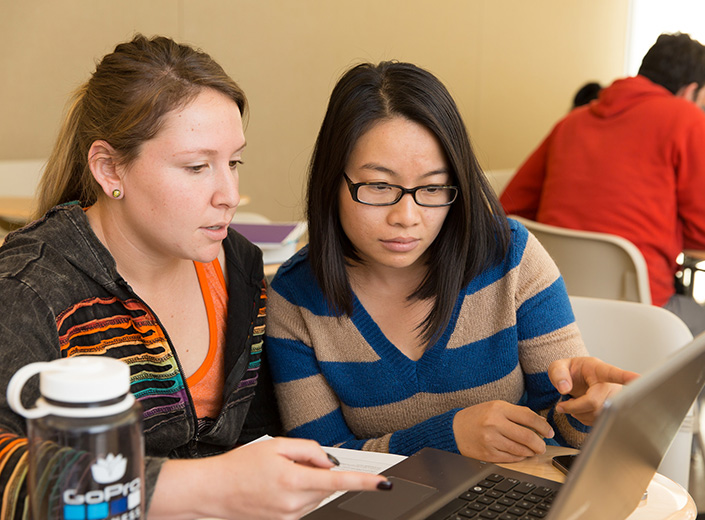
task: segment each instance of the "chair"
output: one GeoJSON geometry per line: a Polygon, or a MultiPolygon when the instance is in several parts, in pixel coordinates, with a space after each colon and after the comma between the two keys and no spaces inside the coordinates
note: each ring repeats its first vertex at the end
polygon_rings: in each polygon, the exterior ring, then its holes
{"type": "MultiPolygon", "coordinates": [[[[570,296],[571,303],[577,323],[586,346],[590,354],[621,368],[641,373],[646,372],[670,355],[690,342],[693,337],[689,329],[681,319],[674,314],[660,307],[640,303],[575,296],[570,296]]],[[[659,468],[659,472],[688,489],[692,446],[694,435],[694,410],[690,410],[659,468]]]]}
{"type": "Polygon", "coordinates": [[[509,169],[487,170],[485,174],[491,186],[498,197],[500,196],[506,186],[514,175],[516,170],[514,167],[509,169]]]}
{"type": "Polygon", "coordinates": [[[565,282],[568,293],[572,295],[647,303],[652,304],[646,263],[639,249],[626,239],[611,234],[582,231],[558,227],[540,223],[521,217],[509,215],[514,219],[525,225],[549,253],[557,265],[565,282]]]}

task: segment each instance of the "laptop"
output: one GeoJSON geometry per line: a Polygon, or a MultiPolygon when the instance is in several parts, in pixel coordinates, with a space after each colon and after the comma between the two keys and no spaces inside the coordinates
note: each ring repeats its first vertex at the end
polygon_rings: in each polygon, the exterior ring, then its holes
{"type": "Polygon", "coordinates": [[[348,492],[307,515],[308,520],[465,520],[472,518],[575,520],[623,520],[637,507],[687,413],[705,384],[705,333],[700,335],[657,367],[624,387],[613,399],[607,402],[563,484],[440,450],[425,448],[383,472],[395,484],[390,492],[348,492]]]}

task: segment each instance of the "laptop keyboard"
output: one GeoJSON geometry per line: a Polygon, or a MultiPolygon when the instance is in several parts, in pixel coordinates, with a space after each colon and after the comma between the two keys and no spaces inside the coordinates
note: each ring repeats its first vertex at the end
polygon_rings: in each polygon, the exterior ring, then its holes
{"type": "Polygon", "coordinates": [[[556,483],[556,488],[551,488],[512,478],[505,477],[498,474],[491,474],[451,502],[426,519],[429,520],[464,520],[473,519],[482,520],[486,519],[507,520],[538,520],[548,515],[555,493],[561,484],[556,483]]]}

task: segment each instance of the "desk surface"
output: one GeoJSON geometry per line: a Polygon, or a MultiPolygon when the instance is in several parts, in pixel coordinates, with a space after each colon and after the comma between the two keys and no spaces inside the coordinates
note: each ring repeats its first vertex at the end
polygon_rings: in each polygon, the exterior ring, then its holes
{"type": "Polygon", "coordinates": [[[0,216],[17,220],[28,220],[31,215],[33,204],[33,197],[0,197],[0,216]]]}
{"type": "MultiPolygon", "coordinates": [[[[648,497],[629,516],[626,520],[695,520],[697,516],[697,507],[693,500],[683,487],[660,474],[656,474],[648,487],[648,497]]],[[[563,482],[565,478],[564,474],[552,466],[551,460],[553,456],[565,454],[577,453],[577,449],[549,446],[545,454],[527,459],[518,463],[504,464],[499,465],[515,470],[531,474],[554,481],[563,482]]],[[[219,520],[211,518],[203,518],[202,520],[219,520]]]]}
{"type": "MultiPolygon", "coordinates": [[[[648,496],[626,520],[695,520],[697,516],[697,508],[692,498],[683,487],[660,474],[656,474],[648,487],[648,496]]],[[[498,465],[528,473],[544,478],[560,482],[565,481],[565,476],[553,466],[551,460],[553,456],[572,453],[578,453],[576,449],[548,446],[545,454],[527,459],[517,463],[498,465]]]]}

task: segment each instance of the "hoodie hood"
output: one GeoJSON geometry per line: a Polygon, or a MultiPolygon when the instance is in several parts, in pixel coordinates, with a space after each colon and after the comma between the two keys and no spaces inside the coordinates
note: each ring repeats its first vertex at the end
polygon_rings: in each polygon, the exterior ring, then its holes
{"type": "Polygon", "coordinates": [[[661,98],[673,97],[673,94],[664,87],[654,83],[643,76],[635,76],[617,80],[608,87],[601,90],[599,94],[598,100],[594,101],[589,105],[589,109],[592,114],[600,118],[608,118],[616,116],[629,109],[644,102],[650,102],[654,100],[654,96],[661,98]]]}

